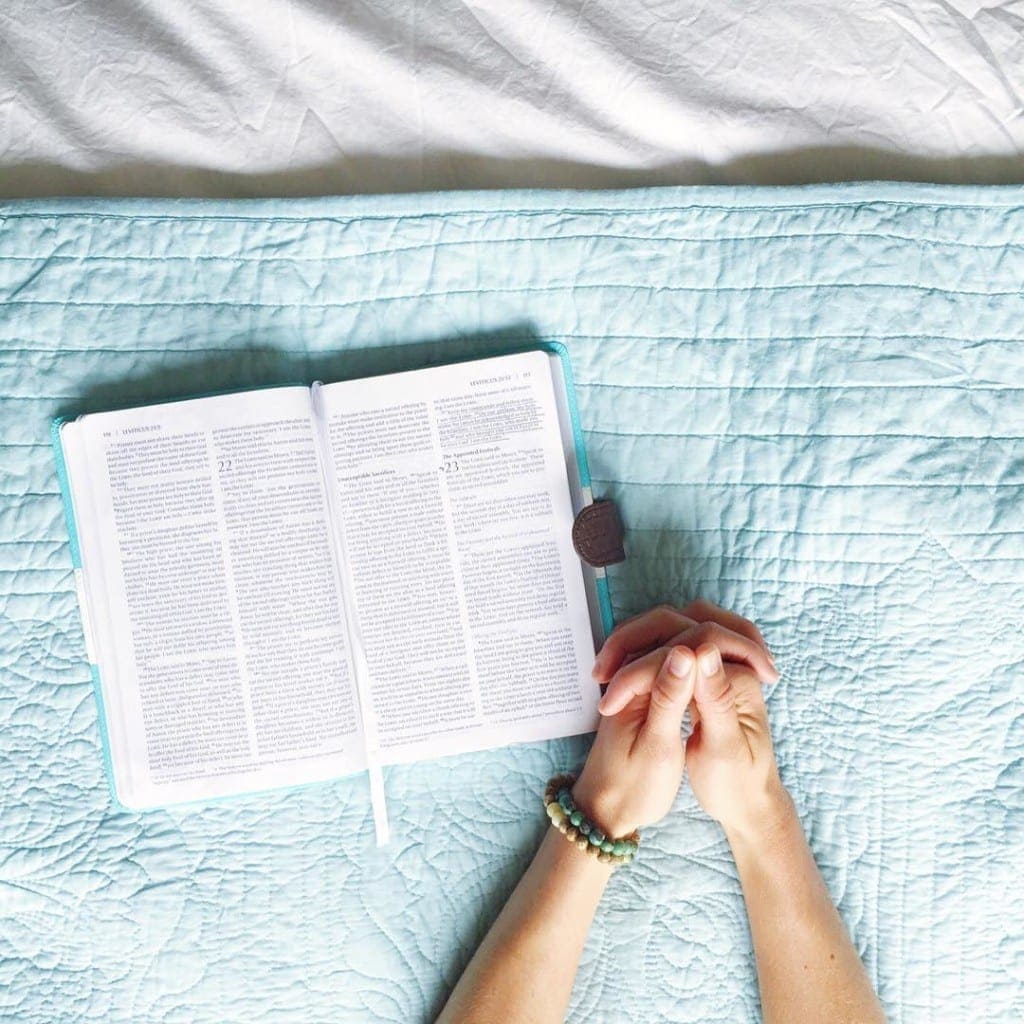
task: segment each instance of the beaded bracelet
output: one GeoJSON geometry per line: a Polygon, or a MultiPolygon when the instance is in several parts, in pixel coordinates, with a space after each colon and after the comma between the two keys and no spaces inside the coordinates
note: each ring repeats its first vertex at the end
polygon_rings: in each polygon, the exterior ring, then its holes
{"type": "Polygon", "coordinates": [[[619,866],[630,863],[638,851],[641,834],[636,830],[627,837],[616,839],[607,836],[577,808],[573,800],[571,790],[576,781],[576,776],[569,774],[555,775],[548,781],[544,797],[545,808],[552,825],[579,849],[603,862],[619,866]]]}

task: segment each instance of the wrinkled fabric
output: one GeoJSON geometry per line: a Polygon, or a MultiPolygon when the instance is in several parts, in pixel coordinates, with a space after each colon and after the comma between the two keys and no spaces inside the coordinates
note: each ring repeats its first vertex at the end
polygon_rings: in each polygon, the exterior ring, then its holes
{"type": "Polygon", "coordinates": [[[260,4],[197,0],[6,0],[0,13],[0,195],[296,195],[503,187],[604,187],[659,184],[760,183],[881,179],[968,182],[1024,182],[1024,18],[1019,0],[971,3],[966,0],[863,0],[859,3],[652,0],[636,4],[611,0],[436,0],[412,3],[261,0],[260,4]]]}
{"type": "MultiPolygon", "coordinates": [[[[870,184],[798,189],[684,189],[591,193],[510,192],[238,203],[80,200],[0,205],[0,427],[3,445],[0,650],[0,1018],[22,1022],[421,1021],[434,1014],[533,852],[545,821],[539,800],[546,778],[579,763],[585,738],[515,747],[387,771],[393,844],[376,850],[365,778],[144,815],[115,810],[109,799],[48,429],[51,416],[265,384],[353,377],[490,352],[544,338],[569,347],[596,494],[618,501],[627,527],[627,561],[610,572],[616,615],[703,595],[760,622],[783,673],[768,697],[779,762],[826,880],[894,1022],[1024,1019],[1024,909],[1018,875],[1024,849],[1022,666],[1024,659],[1024,373],[1024,191],[870,184]]],[[[672,817],[647,831],[639,860],[613,878],[586,945],[569,1019],[726,1022],[758,1021],[758,995],[742,897],[726,842],[683,787],[672,817]]]]}

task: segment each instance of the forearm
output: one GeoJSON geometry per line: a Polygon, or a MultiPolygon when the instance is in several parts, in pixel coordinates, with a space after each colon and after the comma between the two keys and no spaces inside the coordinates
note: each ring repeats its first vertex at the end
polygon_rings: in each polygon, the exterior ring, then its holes
{"type": "Polygon", "coordinates": [[[509,1024],[563,1022],[586,935],[613,868],[579,851],[559,833],[549,827],[536,856],[468,966],[440,1016],[438,1024],[473,1024],[500,1020],[509,1024]]]}
{"type": "Polygon", "coordinates": [[[765,1024],[875,1024],[885,1019],[866,974],[818,870],[789,797],[784,793],[772,823],[762,830],[729,834],[746,902],[755,951],[765,1024]]]}

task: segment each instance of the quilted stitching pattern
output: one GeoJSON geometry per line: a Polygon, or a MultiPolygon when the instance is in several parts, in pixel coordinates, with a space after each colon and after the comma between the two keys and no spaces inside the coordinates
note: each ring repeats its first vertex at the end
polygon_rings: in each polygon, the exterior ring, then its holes
{"type": "MultiPolygon", "coordinates": [[[[617,614],[700,593],[757,617],[778,654],[784,677],[770,697],[781,766],[805,819],[818,860],[895,1022],[1024,1017],[1024,907],[1016,874],[1024,842],[1024,724],[1020,696],[1024,583],[1024,373],[1024,195],[1020,191],[874,185],[772,190],[660,190],[602,194],[508,193],[259,202],[43,202],[0,206],[0,414],[3,426],[0,827],[0,1017],[22,1021],[416,1021],[434,1012],[539,839],[538,792],[547,776],[579,759],[585,740],[535,745],[389,771],[388,787],[397,840],[374,850],[365,779],[144,816],[113,811],[102,776],[96,722],[47,430],[50,416],[222,388],[365,375],[545,336],[570,346],[596,489],[622,505],[630,559],[611,573],[617,614]]],[[[674,818],[652,832],[638,863],[615,878],[583,959],[571,1019],[601,1019],[606,1007],[629,1007],[635,1020],[756,1021],[757,990],[740,894],[724,841],[684,792],[674,818]]]]}

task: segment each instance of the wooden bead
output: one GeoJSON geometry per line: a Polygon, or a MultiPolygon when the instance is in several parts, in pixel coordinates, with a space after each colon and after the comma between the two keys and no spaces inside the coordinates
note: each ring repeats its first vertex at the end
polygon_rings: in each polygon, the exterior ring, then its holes
{"type": "Polygon", "coordinates": [[[553,801],[548,804],[546,809],[549,817],[555,825],[566,819],[565,811],[557,801],[553,801]]]}

